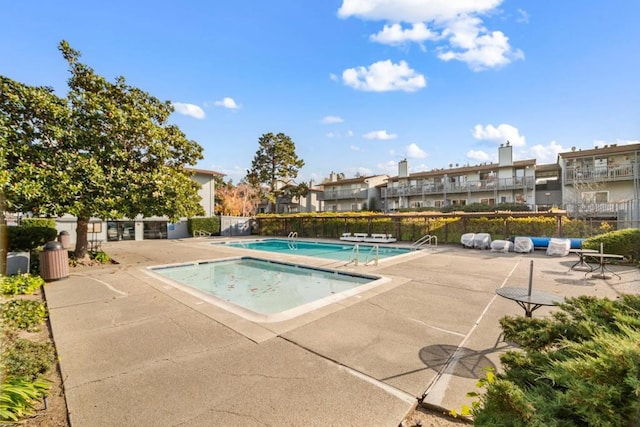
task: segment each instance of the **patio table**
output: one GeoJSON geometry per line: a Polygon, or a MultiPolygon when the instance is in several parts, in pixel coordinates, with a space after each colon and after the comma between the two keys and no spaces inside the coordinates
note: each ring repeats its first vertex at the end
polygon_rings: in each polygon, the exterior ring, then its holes
{"type": "Polygon", "coordinates": [[[534,311],[543,306],[551,306],[564,301],[563,297],[551,293],[535,290],[533,290],[533,271],[534,263],[531,259],[530,266],[529,283],[528,288],[510,287],[503,287],[496,289],[496,294],[504,298],[514,301],[524,309],[525,313],[525,317],[531,318],[534,311]]]}
{"type": "Polygon", "coordinates": [[[589,268],[589,272],[591,272],[595,269],[587,262],[586,263],[586,258],[591,254],[596,254],[600,251],[592,249],[575,249],[570,251],[570,253],[574,253],[578,255],[579,260],[570,267],[570,270],[574,270],[577,267],[585,267],[589,268]]]}
{"type": "Polygon", "coordinates": [[[500,296],[514,301],[524,309],[525,313],[525,317],[532,317],[532,312],[543,306],[551,306],[564,301],[563,297],[547,292],[535,290],[530,291],[526,288],[508,287],[504,287],[496,290],[496,293],[500,296]]]}
{"type": "MultiPolygon", "coordinates": [[[[605,266],[613,260],[620,260],[624,259],[624,256],[615,254],[597,253],[593,253],[591,254],[587,254],[588,257],[595,258],[598,260],[598,267],[596,268],[598,272],[592,275],[593,278],[608,279],[612,277],[606,274],[606,271],[617,277],[620,281],[621,276],[605,266]]],[[[590,273],[588,271],[585,275],[590,273]]]]}

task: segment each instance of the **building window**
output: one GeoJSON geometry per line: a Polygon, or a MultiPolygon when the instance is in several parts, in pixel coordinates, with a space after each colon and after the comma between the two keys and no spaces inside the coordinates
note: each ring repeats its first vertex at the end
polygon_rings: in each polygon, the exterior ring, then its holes
{"type": "Polygon", "coordinates": [[[451,199],[451,204],[455,206],[462,206],[466,205],[466,199],[453,199],[452,201],[451,199]]]}
{"type": "Polygon", "coordinates": [[[494,205],[495,203],[495,199],[493,198],[483,198],[485,199],[480,199],[480,203],[482,204],[489,205],[494,205]]]}
{"type": "Polygon", "coordinates": [[[443,207],[444,205],[444,201],[442,200],[435,200],[434,203],[434,207],[439,208],[443,207]]]}
{"type": "Polygon", "coordinates": [[[167,221],[144,221],[143,225],[144,235],[144,240],[151,239],[167,239],[167,221]]]}

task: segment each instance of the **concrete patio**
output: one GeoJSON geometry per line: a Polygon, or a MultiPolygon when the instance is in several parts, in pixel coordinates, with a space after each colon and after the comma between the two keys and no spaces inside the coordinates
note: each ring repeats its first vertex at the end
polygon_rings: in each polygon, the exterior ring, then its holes
{"type": "MultiPolygon", "coordinates": [[[[621,293],[640,293],[640,269],[628,266],[612,266],[622,279],[591,279],[581,271],[568,271],[577,257],[550,258],[539,252],[531,254],[496,253],[443,246],[381,261],[378,266],[352,266],[339,268],[390,278],[385,285],[287,321],[272,323],[253,323],[147,275],[145,266],[247,255],[334,268],[342,264],[321,259],[270,254],[209,244],[215,239],[189,239],[106,243],[103,247],[119,264],[73,270],[70,278],[45,285],[53,334],[59,355],[71,423],[78,426],[343,425],[397,426],[419,397],[426,393],[425,403],[449,409],[471,402],[464,394],[474,390],[486,367],[499,367],[499,355],[510,346],[500,340],[499,319],[506,315],[523,315],[523,310],[512,301],[496,296],[495,289],[504,286],[527,287],[531,258],[535,261],[534,288],[567,297],[582,295],[615,298],[621,293]]],[[[554,307],[544,307],[534,312],[534,317],[546,316],[554,307]]]]}

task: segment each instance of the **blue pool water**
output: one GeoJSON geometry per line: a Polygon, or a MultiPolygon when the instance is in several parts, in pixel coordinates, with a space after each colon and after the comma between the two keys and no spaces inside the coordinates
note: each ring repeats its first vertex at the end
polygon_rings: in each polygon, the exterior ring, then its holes
{"type": "MultiPolygon", "coordinates": [[[[355,244],[346,243],[331,243],[282,239],[263,239],[259,240],[212,243],[218,245],[223,244],[232,247],[265,251],[269,252],[282,253],[332,259],[335,260],[348,260],[353,256],[355,244]]],[[[378,250],[379,259],[387,258],[408,253],[413,249],[398,247],[379,245],[378,250]]],[[[363,263],[368,255],[371,260],[371,251],[375,245],[358,244],[359,261],[363,263]]]]}
{"type": "Polygon", "coordinates": [[[214,299],[207,299],[217,305],[222,302],[224,308],[255,321],[278,321],[287,319],[358,293],[387,281],[378,276],[351,273],[334,270],[304,266],[250,257],[237,258],[177,265],[151,267],[150,271],[163,277],[184,290],[196,290],[198,296],[207,295],[214,299]]]}

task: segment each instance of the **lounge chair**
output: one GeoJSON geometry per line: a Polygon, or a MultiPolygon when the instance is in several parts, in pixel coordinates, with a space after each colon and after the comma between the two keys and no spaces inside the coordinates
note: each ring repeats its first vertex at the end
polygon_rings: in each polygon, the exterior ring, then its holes
{"type": "Polygon", "coordinates": [[[372,233],[370,237],[366,237],[363,241],[370,243],[389,243],[396,242],[396,239],[391,236],[393,235],[387,234],[376,234],[372,233]]]}
{"type": "Polygon", "coordinates": [[[367,233],[353,233],[353,235],[350,233],[343,233],[341,238],[340,236],[340,240],[352,242],[364,242],[366,237],[367,237],[367,233]]]}

